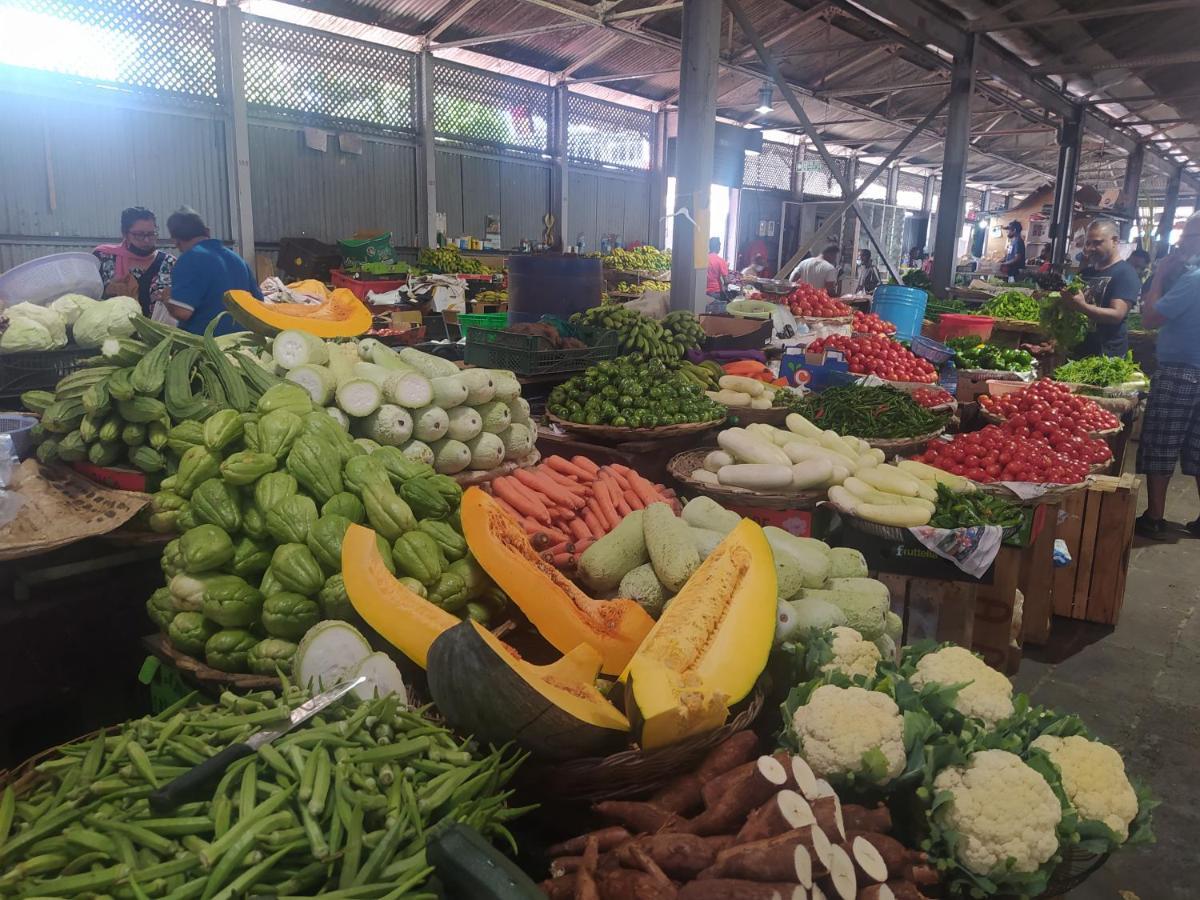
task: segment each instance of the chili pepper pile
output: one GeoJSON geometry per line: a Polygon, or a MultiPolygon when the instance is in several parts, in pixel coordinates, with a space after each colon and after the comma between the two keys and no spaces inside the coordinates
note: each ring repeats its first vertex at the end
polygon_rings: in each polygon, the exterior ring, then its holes
{"type": "Polygon", "coordinates": [[[979,310],[979,314],[998,318],[1034,322],[1038,322],[1041,309],[1040,304],[1032,295],[1019,291],[1006,291],[997,295],[983,305],[979,310]]]}
{"type": "Polygon", "coordinates": [[[795,410],[820,428],[862,438],[890,439],[919,436],[938,431],[945,423],[945,418],[922,407],[904,392],[888,387],[869,387],[858,385],[845,385],[829,388],[819,394],[808,395],[793,404],[795,410]]]}
{"type": "Polygon", "coordinates": [[[889,335],[894,334],[897,330],[894,324],[880,318],[876,313],[865,313],[861,311],[854,311],[853,329],[854,333],[889,335]]]}
{"type": "Polygon", "coordinates": [[[1005,500],[982,492],[956,493],[940,483],[937,488],[937,498],[934,512],[929,524],[939,528],[955,528],[986,525],[1009,527],[1021,524],[1022,514],[1020,508],[1005,500]]]}
{"type": "Polygon", "coordinates": [[[65,747],[36,767],[39,781],[18,797],[11,784],[0,799],[0,895],[31,896],[234,897],[308,895],[339,891],[339,896],[405,898],[433,896],[418,893],[433,871],[426,863],[426,834],[443,822],[461,822],[514,843],[503,823],[526,810],[506,808],[504,786],[523,758],[500,750],[478,759],[473,747],[416,712],[404,709],[395,694],[351,706],[344,700],[302,727],[230,765],[209,798],[184,804],[167,816],[149,809],[148,794],[227,747],[280,720],[307,697],[291,686],[282,699],[267,691],[239,697],[227,691],[216,705],[190,706],[192,694],[155,717],[131,721],[112,732],[65,747]]]}

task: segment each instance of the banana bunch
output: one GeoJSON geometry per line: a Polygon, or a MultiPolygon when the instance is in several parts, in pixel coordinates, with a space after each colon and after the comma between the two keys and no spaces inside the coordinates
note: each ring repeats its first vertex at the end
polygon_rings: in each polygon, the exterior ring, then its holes
{"type": "Polygon", "coordinates": [[[476,260],[464,258],[457,248],[448,247],[426,248],[421,250],[418,259],[418,266],[430,272],[445,274],[491,274],[491,269],[476,260]]]}
{"type": "Polygon", "coordinates": [[[621,294],[640,294],[649,290],[668,292],[670,291],[670,282],[649,280],[645,280],[638,283],[630,283],[625,281],[621,281],[616,285],[615,292],[621,294]]]}
{"type": "Polygon", "coordinates": [[[651,246],[643,245],[631,250],[618,248],[602,258],[603,267],[628,271],[658,271],[669,269],[671,264],[671,256],[670,251],[661,251],[651,246]]]}
{"type": "Polygon", "coordinates": [[[508,303],[508,297],[507,291],[484,290],[475,295],[473,299],[475,302],[498,303],[508,303]]]}
{"type": "Polygon", "coordinates": [[[692,313],[685,310],[677,310],[668,314],[662,321],[663,328],[677,341],[681,341],[686,349],[698,348],[702,346],[706,336],[696,316],[692,313]]]}
{"type": "Polygon", "coordinates": [[[707,360],[699,364],[695,364],[685,360],[681,362],[679,369],[680,374],[689,381],[693,382],[706,391],[716,391],[720,390],[719,379],[725,374],[718,363],[711,360],[707,360]]]}
{"type": "Polygon", "coordinates": [[[636,355],[665,362],[675,362],[681,359],[687,349],[696,345],[665,329],[661,323],[627,307],[609,304],[591,308],[581,313],[574,314],[570,320],[572,324],[604,328],[617,333],[619,347],[623,354],[636,355]]]}

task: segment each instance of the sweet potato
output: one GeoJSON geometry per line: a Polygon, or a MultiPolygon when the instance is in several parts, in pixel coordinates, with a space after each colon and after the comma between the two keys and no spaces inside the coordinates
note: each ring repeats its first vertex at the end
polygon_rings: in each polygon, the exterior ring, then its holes
{"type": "Polygon", "coordinates": [[[857,900],[896,900],[896,896],[890,887],[884,883],[878,883],[869,885],[861,890],[857,896],[857,900]]]}
{"type": "Polygon", "coordinates": [[[889,866],[879,851],[872,842],[862,837],[854,837],[840,845],[842,849],[852,861],[857,879],[860,884],[883,883],[889,878],[889,866]]]}
{"type": "Polygon", "coordinates": [[[812,824],[816,821],[809,803],[794,790],[783,790],[752,812],[736,836],[737,843],[757,841],[812,824]]]}
{"type": "Polygon", "coordinates": [[[631,839],[632,836],[628,830],[620,826],[611,826],[606,828],[572,838],[550,847],[547,852],[549,857],[571,856],[582,854],[586,847],[589,837],[593,836],[597,838],[600,852],[606,852],[631,839]]]}
{"type": "Polygon", "coordinates": [[[935,868],[928,865],[910,865],[905,868],[902,878],[917,885],[934,885],[939,883],[940,879],[935,868]]]}
{"type": "Polygon", "coordinates": [[[576,873],[575,879],[574,900],[600,900],[600,893],[596,880],[596,873],[599,855],[599,844],[597,836],[593,835],[588,838],[580,867],[576,873]]]}
{"type": "Polygon", "coordinates": [[[753,762],[745,764],[705,785],[702,792],[706,809],[679,828],[693,834],[708,835],[734,833],[744,822],[749,812],[767,801],[787,781],[787,774],[783,766],[771,756],[762,756],[753,762]]]}
{"type": "Polygon", "coordinates": [[[630,869],[614,869],[600,872],[598,879],[601,900],[676,900],[677,890],[673,883],[663,884],[655,877],[644,872],[630,869]]]}
{"type": "Polygon", "coordinates": [[[785,786],[800,793],[804,797],[808,798],[815,793],[818,780],[807,762],[801,756],[794,756],[784,751],[778,751],[773,757],[783,765],[788,776],[788,780],[785,786]]]}
{"type": "Polygon", "coordinates": [[[634,845],[642,850],[670,877],[684,881],[692,880],[699,872],[712,865],[718,854],[732,840],[726,836],[702,837],[690,834],[663,833],[639,837],[634,841],[618,847],[615,852],[622,865],[631,868],[636,867],[635,858],[631,852],[634,845]]]}
{"type": "Polygon", "coordinates": [[[888,876],[892,878],[905,878],[908,870],[912,867],[919,867],[926,863],[928,858],[924,852],[906,847],[896,839],[878,832],[848,831],[846,836],[849,843],[859,839],[867,841],[878,851],[887,868],[888,876]]]}
{"type": "Polygon", "coordinates": [[[647,802],[623,801],[603,801],[593,805],[593,810],[603,817],[616,821],[635,833],[655,833],[669,829],[682,821],[675,815],[647,802]]]}
{"type": "Polygon", "coordinates": [[[551,861],[549,868],[549,874],[552,879],[556,879],[565,875],[573,875],[582,865],[583,858],[580,854],[573,856],[568,856],[558,857],[551,861]]]}
{"type": "Polygon", "coordinates": [[[677,900],[807,900],[808,895],[806,889],[800,884],[759,882],[727,879],[714,879],[702,881],[693,881],[681,887],[676,896],[677,900]]]}
{"type": "Polygon", "coordinates": [[[816,821],[829,839],[835,843],[842,843],[845,839],[846,831],[841,803],[839,797],[835,795],[831,797],[821,797],[811,801],[810,805],[816,821]]]}
{"type": "Polygon", "coordinates": [[[892,821],[890,813],[886,806],[880,804],[875,807],[869,808],[858,805],[847,805],[842,808],[843,823],[847,832],[855,832],[862,831],[886,833],[891,831],[892,821]]]}
{"type": "Polygon", "coordinates": [[[697,876],[704,880],[730,878],[769,881],[796,881],[808,888],[812,886],[814,878],[826,874],[830,860],[831,845],[820,829],[814,826],[808,826],[763,840],[744,844],[737,844],[719,853],[713,865],[697,876]]]}
{"type": "Polygon", "coordinates": [[[890,889],[895,900],[928,900],[927,896],[921,892],[919,888],[911,882],[902,880],[893,880],[886,883],[886,887],[890,889]]]}

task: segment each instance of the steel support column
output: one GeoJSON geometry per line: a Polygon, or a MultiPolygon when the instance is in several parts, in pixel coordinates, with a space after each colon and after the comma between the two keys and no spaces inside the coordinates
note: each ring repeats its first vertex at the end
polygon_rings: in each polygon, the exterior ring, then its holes
{"type": "Polygon", "coordinates": [[[219,55],[224,64],[222,76],[229,116],[229,126],[226,131],[228,183],[230,222],[239,255],[253,266],[255,254],[248,129],[247,105],[245,98],[242,29],[242,12],[234,4],[217,11],[222,17],[223,52],[219,55]]]}
{"type": "Polygon", "coordinates": [[[418,176],[417,180],[418,206],[417,240],[428,247],[438,246],[436,167],[436,150],[434,130],[434,80],[433,76],[434,58],[426,48],[418,55],[418,109],[421,128],[417,159],[418,176]]]}
{"type": "Polygon", "coordinates": [[[688,211],[673,218],[671,309],[676,310],[703,310],[706,280],[710,193],[714,161],[715,119],[722,17],[722,0],[692,0],[684,7],[681,30],[680,87],[675,162],[676,180],[675,211],[688,211]]]}
{"type": "Polygon", "coordinates": [[[665,109],[657,109],[654,115],[651,148],[651,167],[649,181],[649,201],[648,240],[653,246],[662,247],[665,243],[665,222],[667,187],[666,156],[668,114],[665,109]]]}
{"type": "Polygon", "coordinates": [[[932,271],[933,291],[942,297],[953,283],[957,257],[957,245],[963,220],[966,167],[970,135],[971,103],[974,92],[975,54],[975,40],[971,38],[964,43],[964,52],[954,59],[952,69],[937,222],[933,251],[934,258],[932,271]]]}
{"type": "Polygon", "coordinates": [[[888,170],[886,204],[894,206],[898,205],[899,178],[900,172],[898,167],[894,166],[888,170]]]}
{"type": "Polygon", "coordinates": [[[1052,241],[1052,264],[1061,265],[1067,257],[1072,238],[1072,224],[1081,145],[1084,131],[1082,107],[1077,106],[1071,115],[1064,118],[1059,134],[1059,151],[1050,234],[1052,241]]]}
{"type": "Polygon", "coordinates": [[[1169,250],[1170,244],[1170,235],[1173,228],[1181,185],[1182,167],[1176,167],[1171,174],[1166,187],[1163,212],[1158,227],[1155,258],[1165,256],[1169,250]]]}
{"type": "Polygon", "coordinates": [[[569,223],[569,92],[567,85],[560,83],[554,89],[554,130],[553,147],[554,165],[552,181],[552,206],[551,213],[555,219],[555,224],[551,229],[551,248],[565,252],[572,241],[569,223]]]}
{"type": "Polygon", "coordinates": [[[1145,156],[1145,144],[1140,144],[1128,155],[1120,198],[1121,208],[1127,217],[1121,224],[1121,239],[1126,242],[1129,238],[1133,224],[1138,217],[1138,200],[1145,156]]]}

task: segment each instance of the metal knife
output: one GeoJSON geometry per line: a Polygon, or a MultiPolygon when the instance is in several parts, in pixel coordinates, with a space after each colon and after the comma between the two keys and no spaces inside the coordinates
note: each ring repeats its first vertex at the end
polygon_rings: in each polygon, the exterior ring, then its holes
{"type": "Polygon", "coordinates": [[[322,692],[297,707],[277,726],[260,730],[244,741],[230,745],[216,755],[209,758],[150,795],[149,802],[151,809],[159,813],[167,813],[184,803],[204,796],[206,788],[220,777],[227,767],[237,760],[255,753],[258,748],[275,740],[308,720],[342,698],[352,690],[367,681],[366,676],[359,676],[351,681],[322,692]]]}

